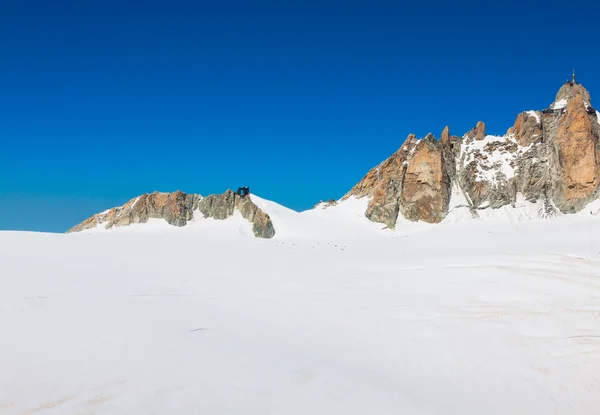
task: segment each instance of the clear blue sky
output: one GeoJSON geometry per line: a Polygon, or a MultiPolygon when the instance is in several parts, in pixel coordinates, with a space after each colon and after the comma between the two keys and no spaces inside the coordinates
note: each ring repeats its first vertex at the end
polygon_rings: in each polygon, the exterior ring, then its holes
{"type": "Polygon", "coordinates": [[[302,211],[322,199],[339,198],[372,167],[397,149],[409,133],[438,135],[446,124],[456,136],[466,133],[479,119],[486,122],[489,133],[503,134],[521,110],[546,108],[574,65],[581,81],[600,100],[597,18],[600,7],[597,2],[472,2],[326,1],[139,1],[53,1],[2,0],[0,8],[0,228],[60,232],[91,215],[146,192],[180,190],[208,195],[247,184],[256,194],[302,211]]]}

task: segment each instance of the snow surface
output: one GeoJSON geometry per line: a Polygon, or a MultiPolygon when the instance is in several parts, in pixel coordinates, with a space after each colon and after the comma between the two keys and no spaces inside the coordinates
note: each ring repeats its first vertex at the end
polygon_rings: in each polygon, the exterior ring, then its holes
{"type": "Polygon", "coordinates": [[[567,101],[565,98],[561,99],[552,104],[551,107],[553,109],[561,109],[566,107],[568,102],[567,101]]]}
{"type": "MultiPolygon", "coordinates": [[[[600,400],[600,200],[578,214],[543,220],[514,223],[498,220],[474,220],[434,225],[400,222],[397,231],[384,230],[363,218],[368,198],[347,200],[335,206],[298,213],[253,195],[252,200],[272,216],[277,230],[277,238],[266,240],[251,237],[251,226],[238,215],[224,221],[200,218],[182,229],[158,221],[100,232],[85,232],[66,235],[0,231],[0,414],[7,414],[332,414],[597,414],[600,400]]],[[[517,206],[529,209],[526,201],[518,200],[517,206]]],[[[457,194],[454,207],[461,208],[457,194]]]]}

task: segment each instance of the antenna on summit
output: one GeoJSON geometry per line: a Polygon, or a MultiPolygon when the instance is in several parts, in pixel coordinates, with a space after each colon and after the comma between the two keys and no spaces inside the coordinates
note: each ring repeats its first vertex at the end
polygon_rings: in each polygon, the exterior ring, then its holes
{"type": "Polygon", "coordinates": [[[572,82],[574,84],[576,84],[576,77],[575,70],[573,67],[572,82]]]}

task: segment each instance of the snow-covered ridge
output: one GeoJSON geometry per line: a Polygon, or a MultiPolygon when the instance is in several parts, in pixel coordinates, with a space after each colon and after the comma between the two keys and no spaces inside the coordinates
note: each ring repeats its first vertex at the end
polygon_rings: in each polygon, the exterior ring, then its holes
{"type": "Polygon", "coordinates": [[[489,182],[493,185],[497,185],[500,181],[504,183],[513,178],[516,174],[517,162],[524,152],[529,150],[531,146],[520,146],[512,135],[498,136],[488,135],[482,140],[477,140],[464,136],[458,163],[460,168],[472,163],[476,163],[476,180],[489,182]]]}

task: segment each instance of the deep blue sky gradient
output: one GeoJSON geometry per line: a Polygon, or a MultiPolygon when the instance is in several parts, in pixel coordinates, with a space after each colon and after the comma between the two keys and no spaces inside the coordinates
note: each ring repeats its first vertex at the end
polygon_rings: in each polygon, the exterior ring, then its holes
{"type": "Polygon", "coordinates": [[[338,1],[267,2],[237,1],[156,2],[100,1],[0,1],[0,228],[60,232],[91,215],[146,192],[178,190],[208,194],[247,184],[257,194],[300,211],[311,207],[321,199],[339,198],[371,168],[394,152],[411,132],[421,137],[432,131],[437,137],[446,124],[455,135],[462,135],[482,119],[491,134],[504,134],[521,110],[547,108],[574,65],[580,80],[594,96],[600,89],[597,18],[600,7],[595,1],[554,5],[550,2],[428,2],[338,1]]]}

